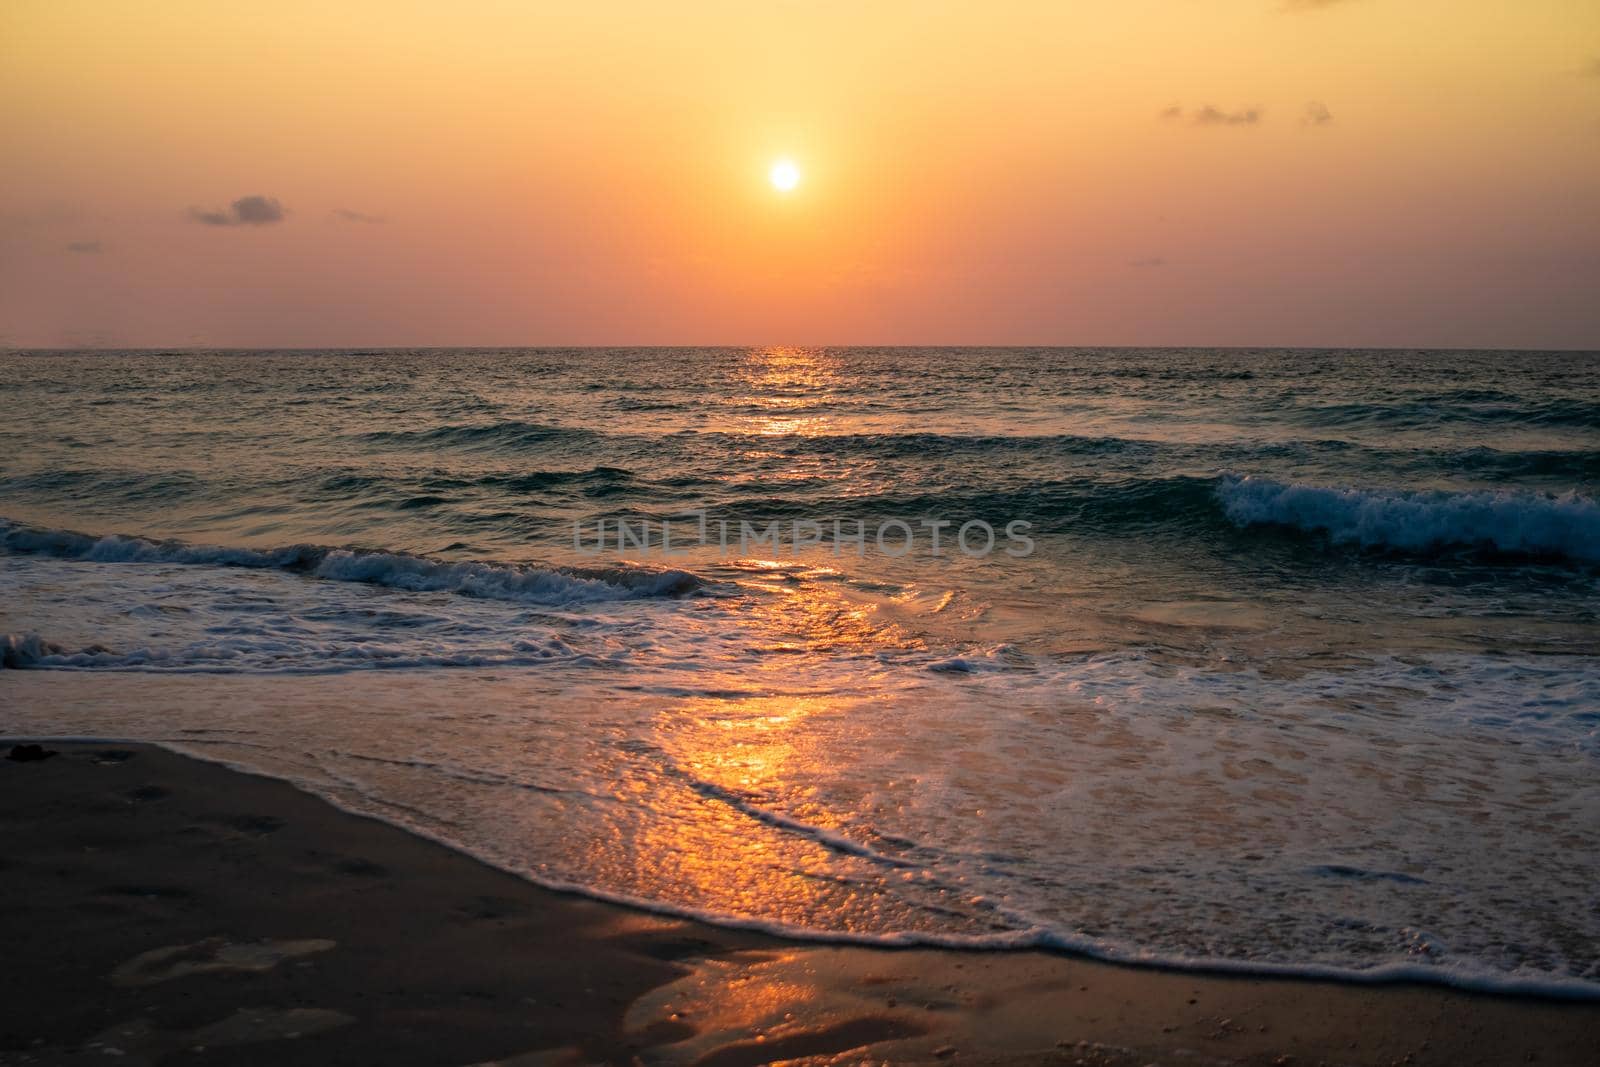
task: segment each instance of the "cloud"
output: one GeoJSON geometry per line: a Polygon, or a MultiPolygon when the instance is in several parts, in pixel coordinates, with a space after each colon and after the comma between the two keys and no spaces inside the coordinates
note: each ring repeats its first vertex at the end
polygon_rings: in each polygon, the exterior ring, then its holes
{"type": "Polygon", "coordinates": [[[283,221],[286,213],[280,202],[274,198],[258,195],[251,195],[236,199],[226,210],[206,211],[191,207],[189,215],[192,220],[202,224],[215,226],[265,225],[283,221]]]}
{"type": "Polygon", "coordinates": [[[369,214],[354,210],[342,208],[333,210],[334,215],[344,221],[367,224],[382,224],[387,221],[386,217],[369,214]]]}
{"type": "Polygon", "coordinates": [[[75,241],[67,243],[66,248],[69,252],[85,254],[98,254],[104,250],[101,242],[97,240],[91,241],[75,241]]]}
{"type": "Polygon", "coordinates": [[[1192,121],[1199,125],[1256,125],[1260,119],[1260,111],[1253,108],[1227,112],[1208,104],[1195,111],[1192,116],[1192,121]]]}
{"type": "MultiPolygon", "coordinates": [[[[1228,112],[1209,104],[1188,113],[1189,120],[1195,125],[1255,125],[1261,120],[1260,109],[1252,108],[1228,112]]],[[[1186,113],[1180,105],[1171,105],[1159,112],[1160,119],[1169,122],[1176,122],[1182,120],[1186,113]]]]}
{"type": "Polygon", "coordinates": [[[1590,77],[1600,78],[1600,58],[1593,58],[1581,68],[1580,73],[1585,76],[1590,77]]]}
{"type": "Polygon", "coordinates": [[[1333,116],[1325,104],[1317,101],[1310,101],[1306,105],[1302,119],[1302,125],[1315,127],[1329,125],[1333,120],[1333,116]]]}
{"type": "Polygon", "coordinates": [[[1137,269],[1154,269],[1166,266],[1166,260],[1161,257],[1143,257],[1128,261],[1128,266],[1137,269]]]}

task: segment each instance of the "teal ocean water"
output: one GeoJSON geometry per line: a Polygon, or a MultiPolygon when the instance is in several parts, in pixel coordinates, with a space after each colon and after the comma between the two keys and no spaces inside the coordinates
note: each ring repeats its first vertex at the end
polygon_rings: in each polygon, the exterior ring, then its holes
{"type": "Polygon", "coordinates": [[[1005,946],[1042,944],[1170,965],[1444,981],[1600,996],[1600,353],[1208,350],[779,349],[491,350],[0,354],[0,731],[145,739],[284,776],[341,804],[400,823],[551,886],[805,936],[1005,946]]]}

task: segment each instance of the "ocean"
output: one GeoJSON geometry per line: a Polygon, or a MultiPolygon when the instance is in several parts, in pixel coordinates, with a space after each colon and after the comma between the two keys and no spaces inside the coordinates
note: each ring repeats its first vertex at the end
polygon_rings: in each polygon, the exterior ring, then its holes
{"type": "Polygon", "coordinates": [[[1600,353],[1474,351],[731,348],[0,354],[0,733],[145,740],[278,777],[552,887],[800,937],[999,948],[1042,946],[1149,964],[1600,996],[1600,353]]]}

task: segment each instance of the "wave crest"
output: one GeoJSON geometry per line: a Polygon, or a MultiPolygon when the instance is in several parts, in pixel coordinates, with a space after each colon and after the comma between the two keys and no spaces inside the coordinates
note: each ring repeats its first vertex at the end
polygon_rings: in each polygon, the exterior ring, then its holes
{"type": "Polygon", "coordinates": [[[72,531],[35,528],[0,518],[0,550],[8,554],[41,555],[103,563],[165,563],[284,570],[326,580],[365,583],[416,592],[449,592],[485,599],[552,605],[685,596],[704,588],[705,581],[688,571],[628,565],[600,568],[554,568],[503,562],[452,562],[399,552],[358,550],[303,544],[271,549],[228,548],[116,535],[97,537],[72,531]]]}
{"type": "Polygon", "coordinates": [[[1216,494],[1228,519],[1237,526],[1271,525],[1324,535],[1337,544],[1356,544],[1364,548],[1419,553],[1466,549],[1529,557],[1600,561],[1600,503],[1575,491],[1558,495],[1512,490],[1450,491],[1364,490],[1279,482],[1268,478],[1227,475],[1217,485],[1216,494]]]}

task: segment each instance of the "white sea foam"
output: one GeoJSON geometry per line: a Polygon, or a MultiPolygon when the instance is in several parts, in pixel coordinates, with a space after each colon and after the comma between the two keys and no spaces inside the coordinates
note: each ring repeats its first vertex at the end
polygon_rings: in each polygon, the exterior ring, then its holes
{"type": "MultiPolygon", "coordinates": [[[[669,610],[677,601],[652,594],[683,586],[674,572],[626,572],[637,587],[532,568],[471,564],[449,565],[396,554],[328,551],[313,570],[196,566],[186,549],[169,559],[146,546],[138,549],[139,565],[84,560],[64,565],[51,556],[0,554],[0,626],[17,627],[0,639],[0,667],[190,673],[317,673],[424,668],[642,665],[656,655],[661,642],[631,619],[610,614],[631,606],[669,610]],[[28,604],[27,617],[5,618],[4,604],[28,604]]],[[[684,656],[694,648],[687,642],[673,651],[684,656]]]]}
{"type": "Polygon", "coordinates": [[[1413,552],[1455,548],[1480,548],[1502,553],[1589,561],[1600,560],[1600,503],[1575,491],[1554,495],[1521,490],[1427,491],[1342,488],[1282,482],[1268,478],[1228,475],[1219,482],[1216,491],[1228,518],[1238,526],[1276,525],[1325,534],[1336,543],[1413,552]]]}
{"type": "Polygon", "coordinates": [[[430,650],[424,647],[351,643],[341,646],[330,643],[315,648],[293,647],[264,635],[115,650],[97,644],[75,649],[51,641],[36,633],[0,635],[0,667],[23,669],[154,671],[168,673],[269,672],[278,673],[331,673],[369,669],[411,670],[432,668],[521,667],[580,662],[585,658],[554,637],[542,641],[514,640],[501,647],[430,650]]]}
{"type": "Polygon", "coordinates": [[[563,569],[497,562],[453,562],[402,553],[297,545],[268,549],[222,547],[113,535],[96,537],[71,531],[39,529],[0,518],[0,547],[12,554],[37,555],[101,563],[176,564],[292,571],[332,581],[357,582],[413,591],[445,591],[486,599],[548,605],[603,602],[638,598],[682,596],[703,587],[700,579],[688,571],[634,566],[588,569],[563,569]]]}
{"type": "Polygon", "coordinates": [[[926,665],[928,670],[939,673],[960,675],[1013,670],[1031,665],[1025,655],[1012,644],[1001,644],[981,648],[931,662],[926,665]]]}
{"type": "Polygon", "coordinates": [[[0,635],[0,667],[13,668],[23,668],[41,665],[53,657],[63,654],[67,651],[45,640],[37,633],[15,634],[0,635]]]}
{"type": "Polygon", "coordinates": [[[443,562],[415,556],[385,552],[356,552],[337,548],[326,553],[310,573],[317,578],[368,583],[412,591],[446,591],[488,599],[543,604],[562,604],[611,601],[635,598],[679,595],[698,587],[698,580],[686,571],[618,568],[606,577],[588,577],[551,569],[493,563],[443,562]]]}

